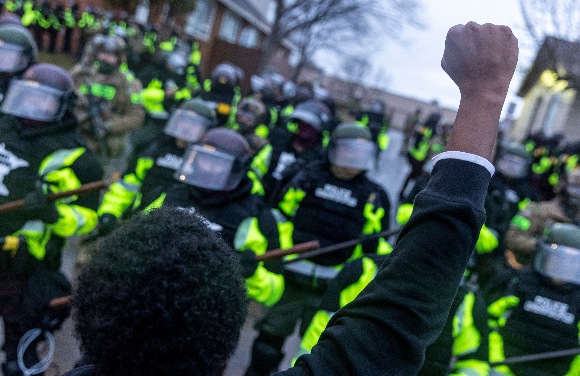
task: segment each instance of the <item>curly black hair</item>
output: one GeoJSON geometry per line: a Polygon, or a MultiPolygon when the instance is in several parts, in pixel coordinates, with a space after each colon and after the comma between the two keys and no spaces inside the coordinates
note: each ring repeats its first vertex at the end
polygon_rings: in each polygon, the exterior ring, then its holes
{"type": "Polygon", "coordinates": [[[210,230],[198,216],[181,209],[163,207],[132,218],[103,241],[79,275],[73,299],[75,326],[85,357],[94,363],[97,375],[211,375],[220,374],[234,350],[247,312],[247,304],[244,284],[234,252],[220,237],[210,230]]]}

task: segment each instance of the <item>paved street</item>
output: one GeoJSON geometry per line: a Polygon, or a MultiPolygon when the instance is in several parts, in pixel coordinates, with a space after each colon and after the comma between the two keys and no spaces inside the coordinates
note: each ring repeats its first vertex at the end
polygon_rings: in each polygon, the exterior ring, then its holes
{"type": "MultiPolygon", "coordinates": [[[[378,169],[369,173],[369,177],[383,185],[387,191],[391,200],[392,211],[391,218],[393,218],[396,205],[395,201],[404,178],[409,170],[405,157],[399,154],[403,136],[401,132],[394,130],[390,132],[391,138],[389,148],[381,154],[378,169]]],[[[75,362],[79,357],[78,343],[74,337],[71,319],[69,318],[60,331],[55,334],[56,342],[56,350],[53,364],[46,373],[47,376],[59,375],[72,368],[75,362]]],[[[262,311],[262,307],[254,302],[250,307],[250,312],[241,334],[239,345],[223,376],[241,376],[249,360],[251,345],[257,334],[252,328],[254,322],[262,311]]],[[[73,240],[63,254],[63,270],[71,278],[76,256],[76,245],[73,240]]],[[[298,348],[299,340],[297,336],[293,336],[286,342],[284,350],[287,355],[281,364],[281,370],[289,367],[292,358],[298,348]]],[[[395,220],[391,220],[393,228],[395,220]]]]}

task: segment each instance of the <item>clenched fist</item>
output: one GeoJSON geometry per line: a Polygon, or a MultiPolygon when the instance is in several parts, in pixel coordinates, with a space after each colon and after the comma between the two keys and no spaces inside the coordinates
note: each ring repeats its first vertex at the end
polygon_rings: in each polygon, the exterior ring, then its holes
{"type": "Polygon", "coordinates": [[[516,67],[518,56],[518,42],[509,27],[490,24],[480,25],[474,22],[470,22],[465,25],[458,25],[451,28],[448,32],[445,43],[445,49],[441,64],[443,69],[457,85],[462,95],[472,95],[497,97],[503,102],[516,67]]]}

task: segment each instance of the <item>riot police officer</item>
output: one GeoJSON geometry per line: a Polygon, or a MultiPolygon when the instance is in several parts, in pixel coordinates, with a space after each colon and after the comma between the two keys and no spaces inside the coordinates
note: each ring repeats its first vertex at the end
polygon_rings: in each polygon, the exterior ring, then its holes
{"type": "MultiPolygon", "coordinates": [[[[35,64],[26,70],[21,79],[12,82],[2,104],[0,122],[0,154],[2,158],[0,185],[0,204],[24,198],[25,205],[23,210],[5,213],[0,216],[0,234],[5,240],[15,236],[20,242],[4,242],[4,249],[12,252],[2,252],[0,301],[5,331],[5,341],[3,347],[6,357],[3,367],[4,375],[21,375],[17,360],[17,349],[20,338],[27,330],[37,327],[55,330],[69,312],[54,312],[48,309],[48,302],[53,298],[70,294],[70,282],[59,272],[61,251],[66,237],[89,232],[94,228],[97,218],[98,193],[50,201],[46,194],[72,190],[84,184],[102,179],[103,172],[95,155],[90,151],[77,127],[78,123],[73,113],[76,98],[72,77],[62,68],[48,64],[35,64]],[[55,318],[54,325],[48,325],[55,318]]],[[[25,354],[25,366],[30,367],[36,363],[37,356],[32,345],[25,354]]]]}

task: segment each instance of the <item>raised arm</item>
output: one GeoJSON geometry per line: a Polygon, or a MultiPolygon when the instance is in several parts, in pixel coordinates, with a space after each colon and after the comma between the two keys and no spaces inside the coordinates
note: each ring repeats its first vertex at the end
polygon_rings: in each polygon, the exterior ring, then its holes
{"type": "Polygon", "coordinates": [[[441,66],[457,84],[461,93],[461,102],[447,151],[461,153],[444,153],[437,157],[431,179],[426,189],[417,195],[413,214],[402,231],[388,266],[381,268],[376,277],[356,299],[335,314],[311,354],[299,358],[294,368],[286,371],[285,375],[413,375],[420,369],[424,359],[424,349],[436,339],[443,327],[453,299],[485,218],[483,203],[493,167],[489,162],[496,136],[500,113],[517,60],[517,41],[508,27],[488,24],[479,25],[472,22],[450,28],[441,66]]]}

